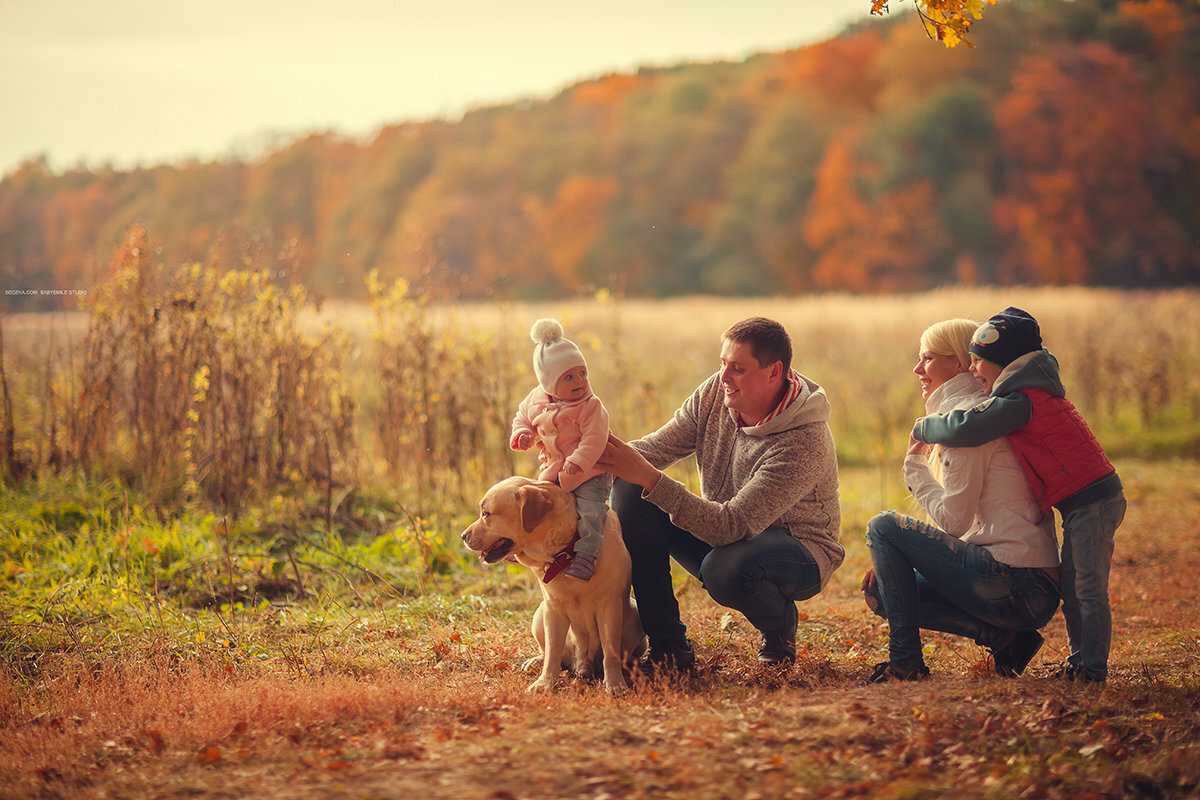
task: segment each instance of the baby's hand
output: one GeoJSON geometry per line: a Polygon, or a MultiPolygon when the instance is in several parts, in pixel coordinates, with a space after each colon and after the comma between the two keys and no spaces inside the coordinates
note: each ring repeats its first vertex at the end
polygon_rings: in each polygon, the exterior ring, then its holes
{"type": "Polygon", "coordinates": [[[533,445],[533,434],[527,431],[523,431],[514,435],[509,443],[512,450],[523,451],[527,450],[533,445]]]}
{"type": "Polygon", "coordinates": [[[564,464],[562,471],[569,475],[574,475],[582,472],[582,468],[573,462],[568,460],[564,464]]]}

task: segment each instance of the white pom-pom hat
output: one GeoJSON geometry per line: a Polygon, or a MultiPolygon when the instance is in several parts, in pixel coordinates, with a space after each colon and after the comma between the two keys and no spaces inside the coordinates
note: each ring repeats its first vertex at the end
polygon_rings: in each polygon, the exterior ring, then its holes
{"type": "Polygon", "coordinates": [[[576,344],[563,336],[564,331],[560,322],[555,319],[538,319],[531,328],[530,335],[534,345],[532,362],[535,374],[542,389],[553,396],[556,383],[563,373],[572,368],[581,366],[586,368],[586,361],[576,344]]]}

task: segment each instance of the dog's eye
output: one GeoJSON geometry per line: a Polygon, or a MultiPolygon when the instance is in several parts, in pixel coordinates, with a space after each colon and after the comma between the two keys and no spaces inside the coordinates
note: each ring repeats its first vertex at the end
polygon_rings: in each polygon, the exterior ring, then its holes
{"type": "Polygon", "coordinates": [[[490,512],[481,509],[480,515],[482,519],[486,519],[490,516],[490,512]]]}

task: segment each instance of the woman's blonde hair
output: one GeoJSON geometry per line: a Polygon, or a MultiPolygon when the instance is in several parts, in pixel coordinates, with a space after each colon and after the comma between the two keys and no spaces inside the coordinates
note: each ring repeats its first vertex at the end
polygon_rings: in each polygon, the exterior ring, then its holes
{"type": "Polygon", "coordinates": [[[931,352],[938,355],[955,356],[964,370],[970,366],[970,358],[968,348],[978,323],[968,319],[959,318],[946,320],[932,324],[922,333],[919,346],[921,352],[931,352]]]}
{"type": "MultiPolygon", "coordinates": [[[[930,352],[938,355],[955,357],[964,370],[970,367],[969,345],[973,335],[979,324],[969,319],[957,318],[934,323],[925,329],[920,338],[919,349],[921,353],[930,352]]],[[[942,446],[936,445],[931,450],[928,456],[928,463],[935,478],[940,484],[943,476],[943,467],[941,461],[942,446]]]]}

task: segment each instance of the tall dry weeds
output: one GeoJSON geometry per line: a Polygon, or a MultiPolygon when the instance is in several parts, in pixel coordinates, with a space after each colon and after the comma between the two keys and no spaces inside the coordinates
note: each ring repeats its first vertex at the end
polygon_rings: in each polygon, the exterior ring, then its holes
{"type": "Polygon", "coordinates": [[[343,381],[349,348],[346,334],[329,326],[315,333],[300,328],[298,315],[313,304],[301,287],[281,290],[262,272],[235,271],[223,273],[194,264],[171,272],[154,261],[145,231],[135,228],[114,258],[110,277],[88,300],[89,320],[81,344],[82,358],[62,400],[67,427],[66,465],[92,472],[116,472],[160,502],[170,503],[197,494],[233,513],[257,493],[283,483],[306,483],[327,489],[354,482],[356,448],[353,441],[355,402],[343,381]]]}
{"type": "Polygon", "coordinates": [[[508,426],[517,402],[533,383],[527,327],[538,316],[558,316],[588,357],[593,386],[610,411],[613,432],[630,439],[659,427],[696,385],[716,369],[720,332],[737,319],[761,314],[780,320],[793,334],[796,367],[824,385],[833,405],[832,423],[842,462],[879,467],[881,495],[900,458],[912,418],[924,411],[910,372],[920,331],[934,320],[963,316],[981,320],[1008,304],[1023,306],[1040,318],[1045,342],[1061,361],[1069,394],[1105,441],[1138,453],[1195,453],[1200,412],[1200,344],[1189,334],[1200,325],[1200,299],[1194,291],[1141,293],[1085,289],[950,289],[910,296],[620,300],[603,293],[595,299],[517,304],[431,305],[399,282],[387,285],[376,273],[368,277],[369,305],[319,305],[299,287],[281,288],[261,273],[192,266],[171,270],[156,262],[146,233],[136,228],[115,256],[107,281],[89,296],[85,317],[68,319],[57,346],[27,318],[23,343],[5,351],[12,402],[13,457],[37,470],[84,469],[94,474],[117,475],[167,505],[196,495],[235,513],[254,497],[289,486],[323,495],[327,520],[345,494],[361,483],[383,484],[416,520],[431,511],[469,507],[490,481],[534,468],[531,460],[507,450],[508,426]]]}
{"type": "Polygon", "coordinates": [[[404,280],[386,286],[373,271],[366,280],[372,314],[371,338],[375,348],[373,380],[378,390],[378,406],[374,415],[374,431],[388,474],[406,481],[422,510],[443,506],[447,500],[461,504],[486,479],[512,473],[515,461],[506,447],[495,447],[496,442],[506,443],[509,423],[517,399],[512,349],[506,338],[489,336],[486,331],[446,323],[436,323],[423,299],[411,295],[404,280]]]}

